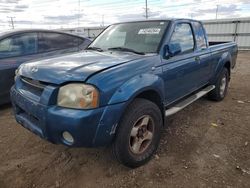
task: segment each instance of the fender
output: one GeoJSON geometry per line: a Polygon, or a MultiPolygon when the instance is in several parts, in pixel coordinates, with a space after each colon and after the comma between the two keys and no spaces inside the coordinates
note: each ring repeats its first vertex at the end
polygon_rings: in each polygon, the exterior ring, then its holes
{"type": "Polygon", "coordinates": [[[130,79],[126,82],[120,87],[118,88],[111,98],[108,104],[113,104],[122,102],[130,100],[136,97],[136,96],[144,91],[152,90],[157,92],[161,98],[162,103],[164,99],[164,92],[165,94],[164,87],[164,83],[162,79],[159,76],[147,73],[145,74],[143,74],[135,76],[130,79]]]}
{"type": "Polygon", "coordinates": [[[232,58],[230,53],[228,52],[224,52],[221,56],[215,68],[214,74],[211,80],[211,83],[215,83],[220,74],[220,73],[223,69],[223,68],[227,62],[230,62],[230,69],[231,71],[232,62],[232,58]]]}
{"type": "Polygon", "coordinates": [[[128,101],[132,101],[136,96],[144,91],[152,90],[157,92],[163,102],[164,96],[164,83],[162,79],[156,75],[150,74],[144,74],[138,75],[133,77],[126,82],[118,88],[111,98],[103,114],[100,122],[101,122],[98,126],[93,142],[93,145],[107,145],[111,143],[114,137],[119,126],[118,124],[121,117],[129,103],[128,101]],[[110,113],[114,112],[115,111],[118,113],[110,118],[110,113]],[[104,125],[110,125],[108,126],[102,126],[104,125]]]}

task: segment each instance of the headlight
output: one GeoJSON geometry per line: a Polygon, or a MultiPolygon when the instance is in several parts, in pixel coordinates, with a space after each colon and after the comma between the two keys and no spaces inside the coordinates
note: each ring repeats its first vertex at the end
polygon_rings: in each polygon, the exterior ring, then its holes
{"type": "Polygon", "coordinates": [[[75,83],[73,84],[69,84],[61,87],[59,90],[57,101],[57,105],[63,107],[79,109],[90,109],[98,107],[99,103],[99,94],[98,90],[94,87],[90,85],[88,85],[75,83]]]}

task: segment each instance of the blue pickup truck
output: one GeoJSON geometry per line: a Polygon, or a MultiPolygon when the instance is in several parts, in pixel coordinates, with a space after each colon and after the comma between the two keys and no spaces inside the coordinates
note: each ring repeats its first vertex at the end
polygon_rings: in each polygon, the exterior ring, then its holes
{"type": "Polygon", "coordinates": [[[113,153],[119,162],[129,167],[135,168],[146,163],[156,151],[159,144],[162,129],[166,118],[182,109],[204,95],[215,101],[221,101],[226,95],[231,73],[231,69],[235,66],[238,49],[234,42],[208,42],[205,30],[201,22],[187,19],[172,19],[170,20],[152,20],[120,23],[109,26],[91,43],[85,51],[22,64],[16,73],[15,84],[11,90],[11,97],[17,122],[39,136],[55,144],[62,144],[72,147],[88,147],[111,146],[113,153]]]}

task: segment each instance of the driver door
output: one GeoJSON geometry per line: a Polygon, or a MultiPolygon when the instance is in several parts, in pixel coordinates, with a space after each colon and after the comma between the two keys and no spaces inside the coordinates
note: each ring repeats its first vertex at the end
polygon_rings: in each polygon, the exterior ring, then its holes
{"type": "Polygon", "coordinates": [[[163,66],[163,77],[165,84],[165,100],[167,105],[174,102],[191,93],[197,89],[197,82],[199,82],[199,57],[197,57],[194,51],[195,47],[194,37],[192,28],[190,23],[176,23],[175,27],[169,42],[168,41],[168,46],[173,46],[173,47],[177,46],[181,49],[178,53],[174,55],[162,60],[163,66]]]}

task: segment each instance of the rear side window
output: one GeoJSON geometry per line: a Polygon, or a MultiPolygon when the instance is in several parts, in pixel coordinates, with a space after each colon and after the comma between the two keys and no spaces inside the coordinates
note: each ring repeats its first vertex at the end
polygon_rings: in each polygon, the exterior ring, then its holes
{"type": "Polygon", "coordinates": [[[197,46],[198,49],[203,49],[207,47],[205,36],[204,30],[201,24],[202,23],[197,22],[193,22],[194,30],[195,30],[195,34],[197,46]]]}
{"type": "Polygon", "coordinates": [[[177,44],[181,47],[181,53],[185,53],[188,52],[193,51],[194,47],[194,41],[191,26],[190,28],[190,24],[184,23],[180,23],[182,24],[177,24],[175,28],[171,38],[170,41],[170,45],[174,45],[173,46],[177,44]]]}
{"type": "Polygon", "coordinates": [[[77,47],[83,43],[85,41],[80,38],[72,36],[66,34],[54,33],[45,32],[39,34],[39,52],[46,52],[58,50],[72,48],[77,47]]]}
{"type": "Polygon", "coordinates": [[[14,35],[0,41],[0,58],[7,58],[12,57],[29,55],[37,53],[37,34],[35,33],[23,33],[25,34],[14,35]]]}

